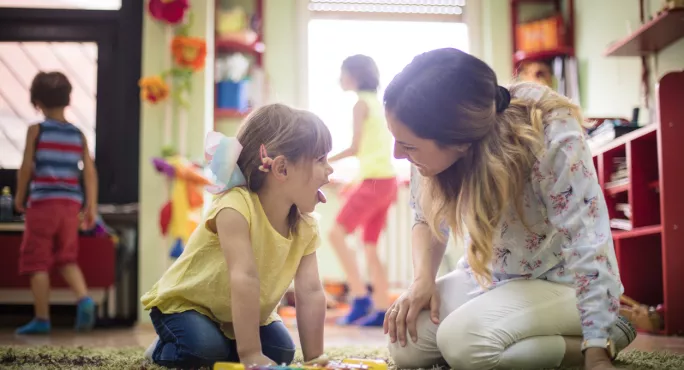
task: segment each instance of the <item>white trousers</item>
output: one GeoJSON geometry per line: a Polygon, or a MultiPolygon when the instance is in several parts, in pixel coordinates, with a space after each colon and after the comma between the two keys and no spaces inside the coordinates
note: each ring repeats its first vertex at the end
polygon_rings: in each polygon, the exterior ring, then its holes
{"type": "Polygon", "coordinates": [[[413,342],[407,333],[406,347],[401,347],[398,341],[389,344],[390,355],[398,368],[426,368],[445,363],[454,369],[470,369],[553,368],[561,365],[566,349],[564,336],[582,337],[581,325],[574,287],[541,280],[512,281],[473,298],[469,294],[475,287],[463,270],[456,270],[436,280],[441,299],[440,312],[440,324],[436,325],[430,319],[428,310],[419,314],[417,322],[417,342],[413,342]]]}

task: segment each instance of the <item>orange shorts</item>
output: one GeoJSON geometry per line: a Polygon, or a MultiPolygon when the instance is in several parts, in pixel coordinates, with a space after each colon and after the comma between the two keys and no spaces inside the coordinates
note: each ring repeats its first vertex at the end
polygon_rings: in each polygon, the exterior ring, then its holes
{"type": "Polygon", "coordinates": [[[345,229],[347,233],[351,233],[360,225],[363,229],[363,242],[367,244],[376,245],[380,235],[385,225],[389,208],[396,199],[398,187],[396,178],[390,178],[388,179],[366,179],[354,189],[350,193],[346,202],[337,217],[336,221],[345,229]]]}
{"type": "Polygon", "coordinates": [[[25,229],[20,251],[19,264],[19,273],[25,274],[43,271],[49,271],[54,264],[59,266],[77,262],[78,250],[79,214],[81,207],[79,203],[68,200],[47,200],[33,203],[25,210],[25,229]]]}

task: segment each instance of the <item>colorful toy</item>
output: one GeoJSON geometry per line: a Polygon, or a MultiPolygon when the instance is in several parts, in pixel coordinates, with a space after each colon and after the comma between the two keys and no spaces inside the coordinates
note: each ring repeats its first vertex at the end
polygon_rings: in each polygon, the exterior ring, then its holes
{"type": "Polygon", "coordinates": [[[215,362],[213,369],[216,370],[387,370],[388,367],[385,361],[378,359],[367,359],[349,358],[341,361],[331,360],[324,366],[317,366],[302,364],[294,364],[287,366],[245,366],[241,363],[215,362]]]}
{"type": "Polygon", "coordinates": [[[202,187],[211,184],[212,182],[199,173],[197,166],[177,155],[164,158],[154,158],[152,162],[159,173],[163,174],[169,179],[171,187],[169,199],[160,212],[160,227],[163,235],[172,237],[173,245],[170,252],[170,257],[175,259],[179,257],[190,235],[197,225],[198,215],[203,204],[202,187]]]}

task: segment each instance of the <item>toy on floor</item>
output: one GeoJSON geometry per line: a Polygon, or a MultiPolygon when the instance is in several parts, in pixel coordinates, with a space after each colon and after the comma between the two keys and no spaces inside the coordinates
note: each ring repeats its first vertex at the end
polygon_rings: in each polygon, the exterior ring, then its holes
{"type": "Polygon", "coordinates": [[[215,370],[299,370],[387,370],[388,367],[385,361],[377,359],[365,359],[349,358],[341,361],[330,360],[325,366],[317,366],[301,364],[294,364],[287,366],[259,366],[247,367],[240,363],[216,362],[213,368],[215,370]]]}
{"type": "Polygon", "coordinates": [[[657,307],[650,307],[638,302],[631,298],[624,295],[620,297],[621,302],[627,305],[627,307],[620,307],[620,314],[627,318],[637,330],[644,331],[648,333],[656,333],[663,329],[663,316],[665,313],[662,305],[658,305],[657,307]]]}

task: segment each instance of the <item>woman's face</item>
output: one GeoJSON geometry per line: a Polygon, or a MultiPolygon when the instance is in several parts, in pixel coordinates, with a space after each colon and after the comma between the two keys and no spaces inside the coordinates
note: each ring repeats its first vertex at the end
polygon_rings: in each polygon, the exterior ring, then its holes
{"type": "Polygon", "coordinates": [[[407,126],[394,116],[392,112],[386,110],[386,118],[389,129],[395,139],[394,153],[394,157],[398,159],[405,159],[414,164],[422,176],[435,176],[448,168],[465,155],[470,144],[441,147],[433,140],[421,138],[415,135],[407,126]]]}

